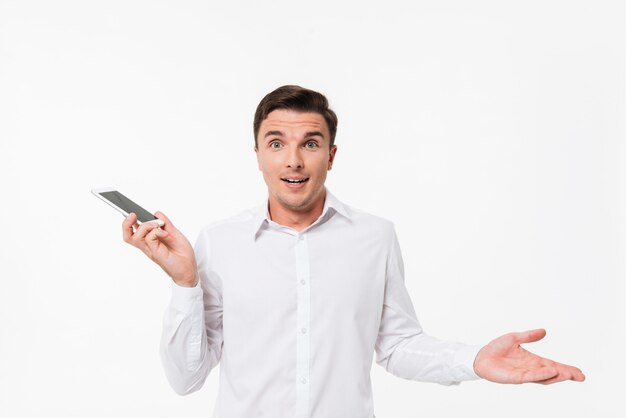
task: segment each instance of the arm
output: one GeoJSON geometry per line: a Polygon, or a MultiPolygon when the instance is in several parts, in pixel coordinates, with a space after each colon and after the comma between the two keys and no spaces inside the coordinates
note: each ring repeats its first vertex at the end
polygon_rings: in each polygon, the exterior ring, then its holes
{"type": "Polygon", "coordinates": [[[413,306],[404,283],[404,272],[402,258],[395,231],[391,230],[385,282],[385,291],[381,321],[376,345],[377,363],[396,376],[411,380],[433,382],[448,385],[479,378],[475,373],[472,364],[480,347],[459,343],[443,341],[425,334],[417,319],[413,306]]]}
{"type": "Polygon", "coordinates": [[[494,382],[516,384],[532,382],[536,383],[549,384],[567,380],[584,381],[586,377],[578,368],[550,360],[536,355],[522,348],[521,344],[538,341],[546,335],[545,330],[541,329],[524,332],[506,334],[492,341],[482,348],[458,343],[445,342],[424,334],[418,321],[404,284],[403,264],[397,239],[394,232],[388,261],[383,311],[376,348],[377,354],[377,362],[392,374],[408,379],[435,382],[443,384],[455,384],[465,380],[481,378],[494,382]]]}
{"type": "Polygon", "coordinates": [[[187,395],[200,389],[203,385],[210,372],[219,362],[221,357],[223,336],[222,331],[222,311],[221,292],[208,281],[201,276],[200,282],[195,288],[181,287],[173,283],[171,302],[164,314],[162,335],[160,349],[162,364],[169,383],[176,393],[180,395],[187,395]]]}
{"type": "Polygon", "coordinates": [[[151,222],[144,223],[134,229],[136,217],[133,213],[123,222],[123,235],[126,242],[140,249],[172,278],[172,295],[170,303],[164,314],[162,335],[160,352],[163,366],[169,382],[175,392],[182,395],[191,393],[201,388],[210,371],[217,365],[221,356],[222,338],[222,318],[221,287],[207,265],[210,259],[208,241],[199,238],[196,249],[197,255],[185,237],[178,231],[164,214],[157,212],[156,216],[166,223],[161,229],[151,222]]]}

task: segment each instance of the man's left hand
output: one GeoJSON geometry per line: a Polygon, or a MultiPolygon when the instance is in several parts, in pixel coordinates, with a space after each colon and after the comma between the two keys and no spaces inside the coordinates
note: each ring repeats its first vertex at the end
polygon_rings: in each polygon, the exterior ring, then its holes
{"type": "Polygon", "coordinates": [[[533,382],[533,383],[550,384],[567,380],[584,381],[585,377],[581,370],[575,367],[559,363],[536,355],[522,348],[521,344],[538,341],[545,337],[546,332],[543,328],[530,331],[506,334],[490,342],[479,351],[474,362],[474,371],[482,378],[498,383],[517,384],[533,382]]]}

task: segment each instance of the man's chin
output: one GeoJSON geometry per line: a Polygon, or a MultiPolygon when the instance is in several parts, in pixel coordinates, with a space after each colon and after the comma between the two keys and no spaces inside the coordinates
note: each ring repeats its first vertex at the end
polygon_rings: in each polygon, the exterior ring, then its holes
{"type": "Polygon", "coordinates": [[[275,199],[280,205],[289,210],[301,212],[309,210],[314,205],[319,194],[313,193],[308,190],[300,190],[296,191],[279,192],[274,194],[275,199]]]}
{"type": "Polygon", "coordinates": [[[278,199],[280,204],[286,208],[295,211],[303,211],[307,209],[310,205],[310,201],[307,199],[278,199]]]}

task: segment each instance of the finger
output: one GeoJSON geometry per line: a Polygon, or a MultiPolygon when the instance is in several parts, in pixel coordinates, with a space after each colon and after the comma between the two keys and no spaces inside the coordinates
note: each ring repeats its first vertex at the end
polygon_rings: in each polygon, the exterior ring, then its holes
{"type": "Polygon", "coordinates": [[[546,329],[536,329],[522,332],[513,333],[514,338],[518,344],[522,344],[527,343],[536,342],[542,339],[546,336],[546,329]]]}
{"type": "Polygon", "coordinates": [[[565,380],[569,380],[560,375],[558,375],[554,377],[543,381],[541,381],[531,382],[534,383],[544,385],[549,385],[555,383],[561,382],[565,380]]]}
{"type": "Polygon", "coordinates": [[[144,240],[147,234],[151,231],[156,228],[158,228],[158,225],[154,222],[144,222],[137,228],[131,239],[134,242],[138,244],[139,243],[144,240]]]}
{"type": "Polygon", "coordinates": [[[582,382],[586,380],[586,376],[585,375],[580,369],[573,367],[574,370],[573,375],[571,380],[577,381],[578,382],[582,382]]]}
{"type": "Polygon", "coordinates": [[[159,219],[161,219],[165,223],[163,227],[162,228],[166,230],[171,229],[175,229],[170,219],[163,213],[159,211],[157,211],[154,215],[159,219]]]}
{"type": "Polygon", "coordinates": [[[169,248],[167,243],[163,241],[168,235],[168,233],[160,228],[155,228],[147,235],[145,240],[148,251],[147,253],[151,259],[163,267],[163,262],[166,260],[162,257],[167,257],[168,251],[163,251],[164,248],[169,248]]]}
{"type": "Polygon", "coordinates": [[[560,368],[558,375],[543,381],[538,381],[534,383],[542,384],[546,385],[556,383],[563,381],[570,380],[580,382],[584,381],[586,378],[580,369],[571,366],[567,366],[567,368],[560,368]]]}
{"type": "Polygon", "coordinates": [[[136,223],[137,219],[136,215],[134,213],[130,213],[125,219],[122,224],[123,234],[123,240],[128,243],[129,243],[134,232],[133,229],[133,225],[136,223]]]}
{"type": "Polygon", "coordinates": [[[571,380],[580,382],[584,381],[586,377],[580,369],[576,367],[560,363],[555,362],[555,366],[559,372],[559,376],[562,377],[562,380],[571,380]]]}
{"type": "Polygon", "coordinates": [[[163,234],[167,234],[166,232],[157,227],[158,228],[154,228],[147,233],[145,237],[145,242],[152,254],[156,253],[159,245],[159,239],[163,234]]]}

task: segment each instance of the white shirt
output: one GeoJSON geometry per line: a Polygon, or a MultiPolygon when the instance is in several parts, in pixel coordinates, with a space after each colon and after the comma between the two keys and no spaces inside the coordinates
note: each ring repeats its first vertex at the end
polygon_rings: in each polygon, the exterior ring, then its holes
{"type": "Polygon", "coordinates": [[[278,224],[269,219],[266,205],[209,226],[202,231],[195,247],[200,279],[198,287],[186,288],[173,284],[171,303],[165,313],[161,349],[162,360],[168,380],[178,394],[187,394],[200,389],[210,371],[221,361],[219,391],[213,418],[372,418],[374,414],[370,375],[374,351],[377,363],[393,374],[406,379],[451,384],[478,378],[473,369],[473,361],[480,347],[441,341],[423,333],[404,283],[402,257],[392,222],[343,205],[328,191],[321,217],[305,230],[298,231],[278,224]]]}

